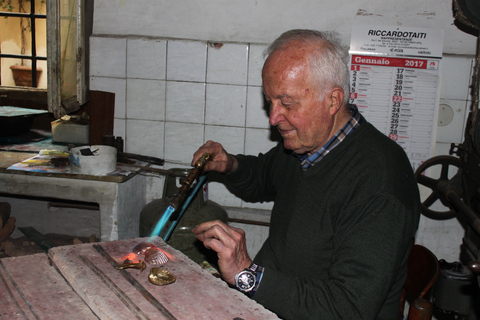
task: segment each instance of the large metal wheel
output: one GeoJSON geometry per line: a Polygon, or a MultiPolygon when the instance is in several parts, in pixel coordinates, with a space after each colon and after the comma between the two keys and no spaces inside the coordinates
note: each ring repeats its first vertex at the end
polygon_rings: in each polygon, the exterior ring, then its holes
{"type": "Polygon", "coordinates": [[[415,177],[418,184],[431,190],[431,192],[421,204],[421,213],[430,218],[438,220],[443,220],[453,218],[456,214],[455,210],[440,211],[436,211],[429,208],[438,200],[445,206],[449,208],[449,204],[445,197],[444,191],[447,188],[451,181],[451,177],[457,172],[461,165],[461,161],[457,158],[452,156],[437,156],[426,161],[420,166],[418,168],[415,173],[415,177]],[[439,169],[439,177],[432,177],[432,171],[438,172],[439,169]],[[427,169],[431,169],[428,176],[424,173],[427,169]]]}

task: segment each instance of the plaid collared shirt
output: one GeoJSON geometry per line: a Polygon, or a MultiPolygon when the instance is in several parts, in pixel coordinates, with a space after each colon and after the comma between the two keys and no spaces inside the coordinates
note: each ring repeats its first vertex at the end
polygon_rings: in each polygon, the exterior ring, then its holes
{"type": "Polygon", "coordinates": [[[354,105],[350,105],[350,109],[352,116],[346,124],[326,143],[323,147],[313,154],[309,156],[306,154],[296,155],[301,162],[301,168],[305,171],[309,168],[313,166],[320,161],[330,152],[342,141],[361,124],[362,120],[358,108],[354,105]]]}

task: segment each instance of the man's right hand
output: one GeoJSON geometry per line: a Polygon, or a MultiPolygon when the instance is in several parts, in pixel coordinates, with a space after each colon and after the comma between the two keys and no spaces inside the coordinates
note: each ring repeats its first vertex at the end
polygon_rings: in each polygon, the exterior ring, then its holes
{"type": "Polygon", "coordinates": [[[204,171],[216,171],[222,173],[227,173],[235,171],[238,167],[238,163],[236,159],[233,155],[228,154],[220,143],[211,141],[209,140],[203,145],[194,153],[191,165],[194,166],[196,161],[205,153],[209,154],[211,158],[204,166],[204,171]]]}
{"type": "Polygon", "coordinates": [[[223,279],[231,285],[234,285],[235,279],[235,275],[251,265],[252,261],[248,255],[247,251],[245,234],[244,230],[227,225],[221,221],[218,220],[205,222],[195,227],[192,231],[198,240],[202,242],[206,248],[211,249],[217,252],[218,260],[218,265],[223,279]]]}

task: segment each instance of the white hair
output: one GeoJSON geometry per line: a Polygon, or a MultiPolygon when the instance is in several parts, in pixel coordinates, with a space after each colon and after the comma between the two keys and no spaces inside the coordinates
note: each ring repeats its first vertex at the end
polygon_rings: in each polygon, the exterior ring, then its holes
{"type": "Polygon", "coordinates": [[[349,60],[348,50],[342,46],[337,34],[333,32],[322,32],[313,30],[299,29],[295,29],[286,32],[279,36],[264,52],[266,57],[275,52],[283,49],[288,45],[295,41],[307,44],[316,49],[311,52],[310,63],[311,70],[317,81],[320,88],[326,88],[341,87],[344,92],[343,106],[348,104],[350,88],[349,81],[348,58],[349,60]]]}

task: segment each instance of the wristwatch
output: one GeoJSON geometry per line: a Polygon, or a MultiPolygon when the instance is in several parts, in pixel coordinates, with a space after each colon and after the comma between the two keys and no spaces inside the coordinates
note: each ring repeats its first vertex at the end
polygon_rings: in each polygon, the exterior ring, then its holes
{"type": "Polygon", "coordinates": [[[253,290],[255,287],[257,283],[257,270],[258,266],[256,264],[252,263],[250,266],[239,273],[235,275],[235,286],[238,290],[242,292],[247,293],[253,290]]]}

